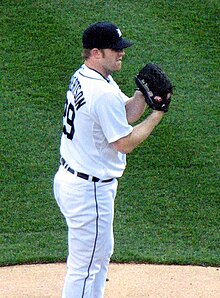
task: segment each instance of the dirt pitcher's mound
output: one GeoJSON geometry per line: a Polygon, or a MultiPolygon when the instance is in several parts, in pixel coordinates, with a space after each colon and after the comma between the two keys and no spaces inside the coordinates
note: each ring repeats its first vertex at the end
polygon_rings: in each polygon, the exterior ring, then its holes
{"type": "MultiPolygon", "coordinates": [[[[105,298],[146,298],[144,297],[161,298],[220,298],[220,268],[189,266],[163,266],[159,265],[115,264],[111,263],[109,269],[108,278],[109,280],[106,285],[105,298]]],[[[61,291],[66,270],[65,264],[43,264],[41,265],[28,265],[4,267],[0,268],[0,282],[1,286],[0,293],[0,297],[4,298],[9,297],[14,297],[18,298],[31,297],[41,298],[46,297],[51,297],[56,298],[61,297],[61,291]]]]}

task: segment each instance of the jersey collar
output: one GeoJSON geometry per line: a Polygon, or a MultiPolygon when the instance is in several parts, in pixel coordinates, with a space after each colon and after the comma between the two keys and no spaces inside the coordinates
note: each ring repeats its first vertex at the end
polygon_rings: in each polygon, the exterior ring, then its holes
{"type": "Polygon", "coordinates": [[[84,64],[81,67],[81,68],[83,71],[84,72],[79,72],[83,75],[85,75],[94,79],[100,79],[98,80],[102,79],[100,80],[104,79],[107,82],[109,83],[110,82],[110,78],[109,77],[107,78],[104,77],[101,73],[94,69],[89,67],[84,64]]]}

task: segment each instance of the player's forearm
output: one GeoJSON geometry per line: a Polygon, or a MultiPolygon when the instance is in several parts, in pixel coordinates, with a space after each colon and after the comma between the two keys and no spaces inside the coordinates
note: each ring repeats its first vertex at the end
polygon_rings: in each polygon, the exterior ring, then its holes
{"type": "Polygon", "coordinates": [[[126,104],[126,112],[128,123],[132,124],[138,120],[144,112],[146,107],[146,103],[143,95],[140,91],[136,91],[134,94],[134,96],[130,98],[126,104]]]}
{"type": "Polygon", "coordinates": [[[134,127],[133,131],[127,136],[113,143],[113,147],[118,151],[126,154],[131,152],[139,145],[145,140],[147,139],[154,129],[160,122],[163,118],[164,112],[160,111],[153,111],[144,121],[134,127]]]}
{"type": "Polygon", "coordinates": [[[134,127],[134,128],[131,135],[131,141],[130,139],[131,145],[131,151],[148,138],[156,126],[159,124],[163,117],[164,113],[165,112],[157,111],[153,111],[144,121],[134,127]]]}

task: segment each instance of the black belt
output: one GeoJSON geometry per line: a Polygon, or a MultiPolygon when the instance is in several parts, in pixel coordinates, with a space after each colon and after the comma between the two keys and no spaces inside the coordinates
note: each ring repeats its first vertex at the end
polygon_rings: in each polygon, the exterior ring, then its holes
{"type": "Polygon", "coordinates": [[[63,165],[70,173],[75,174],[76,172],[76,176],[86,180],[90,180],[94,182],[98,182],[98,181],[106,183],[104,182],[110,182],[114,179],[112,178],[104,180],[102,180],[94,176],[90,176],[84,173],[78,172],[77,172],[71,168],[70,168],[66,162],[62,157],[60,160],[61,165],[63,165]]]}

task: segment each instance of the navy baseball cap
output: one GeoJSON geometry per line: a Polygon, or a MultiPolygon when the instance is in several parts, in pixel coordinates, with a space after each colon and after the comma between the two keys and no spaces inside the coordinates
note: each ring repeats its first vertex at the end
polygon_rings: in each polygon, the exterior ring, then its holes
{"type": "Polygon", "coordinates": [[[113,24],[108,22],[98,22],[91,25],[84,31],[82,39],[83,48],[88,49],[98,48],[99,49],[108,49],[121,50],[128,47],[132,46],[134,44],[130,41],[126,40],[122,38],[122,36],[121,32],[119,28],[113,24]]]}

